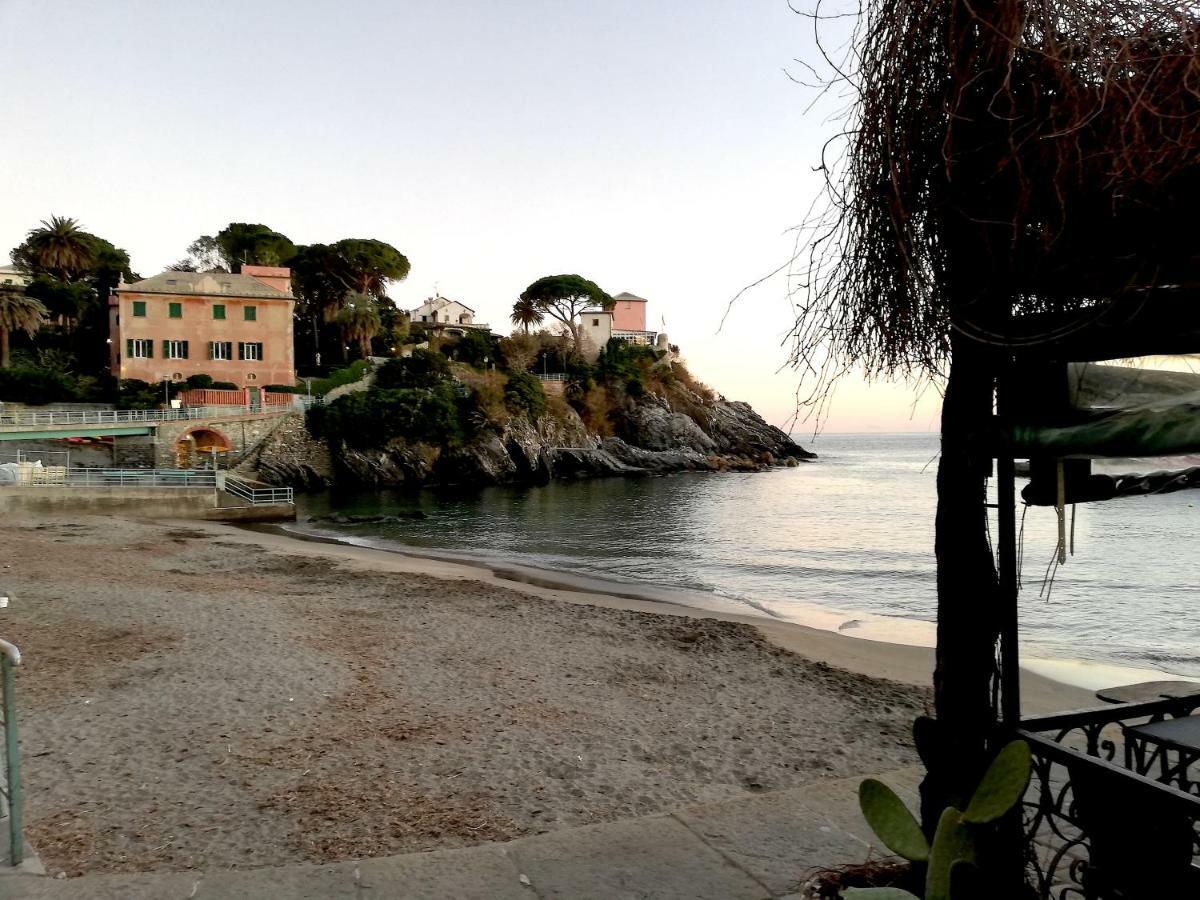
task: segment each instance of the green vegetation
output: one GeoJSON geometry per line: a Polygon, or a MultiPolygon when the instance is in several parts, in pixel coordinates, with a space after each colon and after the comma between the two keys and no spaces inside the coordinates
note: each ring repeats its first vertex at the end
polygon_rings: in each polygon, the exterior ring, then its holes
{"type": "Polygon", "coordinates": [[[49,350],[57,350],[72,356],[80,372],[97,377],[107,370],[108,317],[106,299],[121,277],[133,280],[128,254],[108,241],[84,230],[75,219],[53,216],[28,232],[24,241],[10,252],[13,263],[33,279],[24,290],[25,297],[38,302],[45,308],[45,322],[30,335],[25,328],[6,329],[22,336],[21,346],[36,354],[49,350]]]}
{"type": "Polygon", "coordinates": [[[0,289],[0,369],[6,369],[11,365],[10,336],[13,332],[23,332],[31,339],[44,323],[47,310],[41,302],[19,290],[8,290],[0,289]]]}
{"type": "Polygon", "coordinates": [[[40,404],[62,402],[76,402],[88,398],[76,379],[65,373],[44,368],[31,366],[16,366],[9,368],[0,369],[0,397],[9,398],[19,398],[23,403],[40,404]]]}
{"type": "Polygon", "coordinates": [[[504,400],[508,409],[515,414],[523,414],[535,420],[547,412],[547,400],[540,380],[527,372],[520,371],[508,373],[504,394],[504,400]]]}
{"type": "Polygon", "coordinates": [[[368,370],[370,365],[369,360],[358,360],[348,365],[334,371],[327,377],[313,380],[311,387],[312,393],[317,396],[323,396],[337,387],[353,383],[362,379],[368,370]]]}
{"type": "Polygon", "coordinates": [[[371,353],[371,341],[382,329],[380,315],[373,298],[363,293],[357,293],[347,296],[344,306],[336,316],[335,321],[344,344],[357,344],[362,357],[368,357],[371,353]]]}
{"type": "MultiPolygon", "coordinates": [[[[1016,808],[1027,788],[1031,772],[1031,749],[1023,740],[1009,743],[995,756],[963,811],[951,806],[942,811],[931,844],[926,838],[919,824],[894,791],[878,780],[866,779],[859,788],[860,809],[871,828],[885,845],[896,854],[925,869],[925,900],[955,900],[987,896],[984,879],[988,875],[979,868],[986,855],[981,851],[999,821],[1016,808]]],[[[845,898],[916,899],[914,895],[896,888],[847,889],[845,898]]]]}
{"type": "Polygon", "coordinates": [[[450,379],[450,368],[446,357],[441,354],[419,348],[409,357],[389,360],[378,370],[373,387],[377,390],[388,390],[398,388],[419,388],[430,389],[450,379]]]}
{"type": "Polygon", "coordinates": [[[325,406],[312,407],[308,414],[308,428],[315,436],[343,441],[349,446],[361,449],[385,446],[395,439],[451,446],[460,444],[475,429],[471,414],[476,408],[472,393],[456,391],[447,360],[442,355],[418,349],[410,358],[389,360],[378,372],[370,390],[344,396],[325,406]]]}

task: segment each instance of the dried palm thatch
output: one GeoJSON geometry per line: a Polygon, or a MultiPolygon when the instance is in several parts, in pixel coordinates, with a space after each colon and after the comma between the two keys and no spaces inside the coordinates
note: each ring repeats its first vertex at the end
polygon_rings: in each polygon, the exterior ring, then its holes
{"type": "MultiPolygon", "coordinates": [[[[1194,215],[1200,201],[1200,1],[1189,0],[859,0],[850,57],[831,65],[827,86],[849,86],[853,101],[837,160],[828,164],[824,208],[807,224],[793,264],[793,297],[798,313],[792,336],[794,363],[819,375],[818,400],[840,372],[861,367],[871,376],[943,375],[953,330],[986,342],[1005,342],[1002,323],[1009,314],[1087,310],[1124,293],[1159,284],[1200,283],[1200,253],[1194,215]]],[[[820,29],[830,16],[818,2],[811,14],[820,29]]]]}

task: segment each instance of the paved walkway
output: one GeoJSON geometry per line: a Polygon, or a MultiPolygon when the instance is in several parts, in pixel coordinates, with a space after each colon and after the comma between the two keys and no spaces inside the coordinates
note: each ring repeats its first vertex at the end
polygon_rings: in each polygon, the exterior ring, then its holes
{"type": "MultiPolygon", "coordinates": [[[[858,778],[819,782],[800,788],[689,808],[674,813],[551,832],[506,843],[325,865],[188,873],[89,876],[60,880],[24,875],[0,876],[0,897],[4,900],[378,900],[692,900],[764,900],[790,897],[811,868],[863,861],[882,854],[857,809],[858,778]]],[[[920,770],[908,769],[882,777],[913,805],[920,770]]]]}

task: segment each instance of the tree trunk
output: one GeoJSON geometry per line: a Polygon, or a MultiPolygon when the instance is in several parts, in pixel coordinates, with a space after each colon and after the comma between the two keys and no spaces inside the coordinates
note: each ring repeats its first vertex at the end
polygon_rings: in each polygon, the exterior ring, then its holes
{"type": "Polygon", "coordinates": [[[935,532],[938,602],[937,643],[934,683],[937,720],[935,751],[925,754],[929,772],[922,786],[922,818],[926,830],[931,832],[943,807],[950,804],[961,805],[971,794],[988,761],[988,746],[996,722],[995,693],[998,675],[997,652],[1000,595],[998,577],[987,533],[986,480],[991,470],[990,450],[982,442],[993,410],[994,377],[987,351],[957,334],[952,338],[951,363],[942,410],[942,446],[937,478],[938,497],[935,532]]]}
{"type": "Polygon", "coordinates": [[[10,365],[10,339],[9,332],[7,328],[0,327],[0,368],[7,369],[10,365]]]}

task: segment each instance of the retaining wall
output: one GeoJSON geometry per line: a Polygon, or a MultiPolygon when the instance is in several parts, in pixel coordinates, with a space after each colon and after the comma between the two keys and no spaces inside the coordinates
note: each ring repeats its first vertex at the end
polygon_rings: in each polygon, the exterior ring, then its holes
{"type": "Polygon", "coordinates": [[[23,513],[53,514],[63,512],[104,515],[125,515],[146,518],[202,518],[215,509],[214,488],[175,488],[123,486],[104,487],[46,486],[26,487],[0,486],[0,513],[16,514],[23,513]]]}

